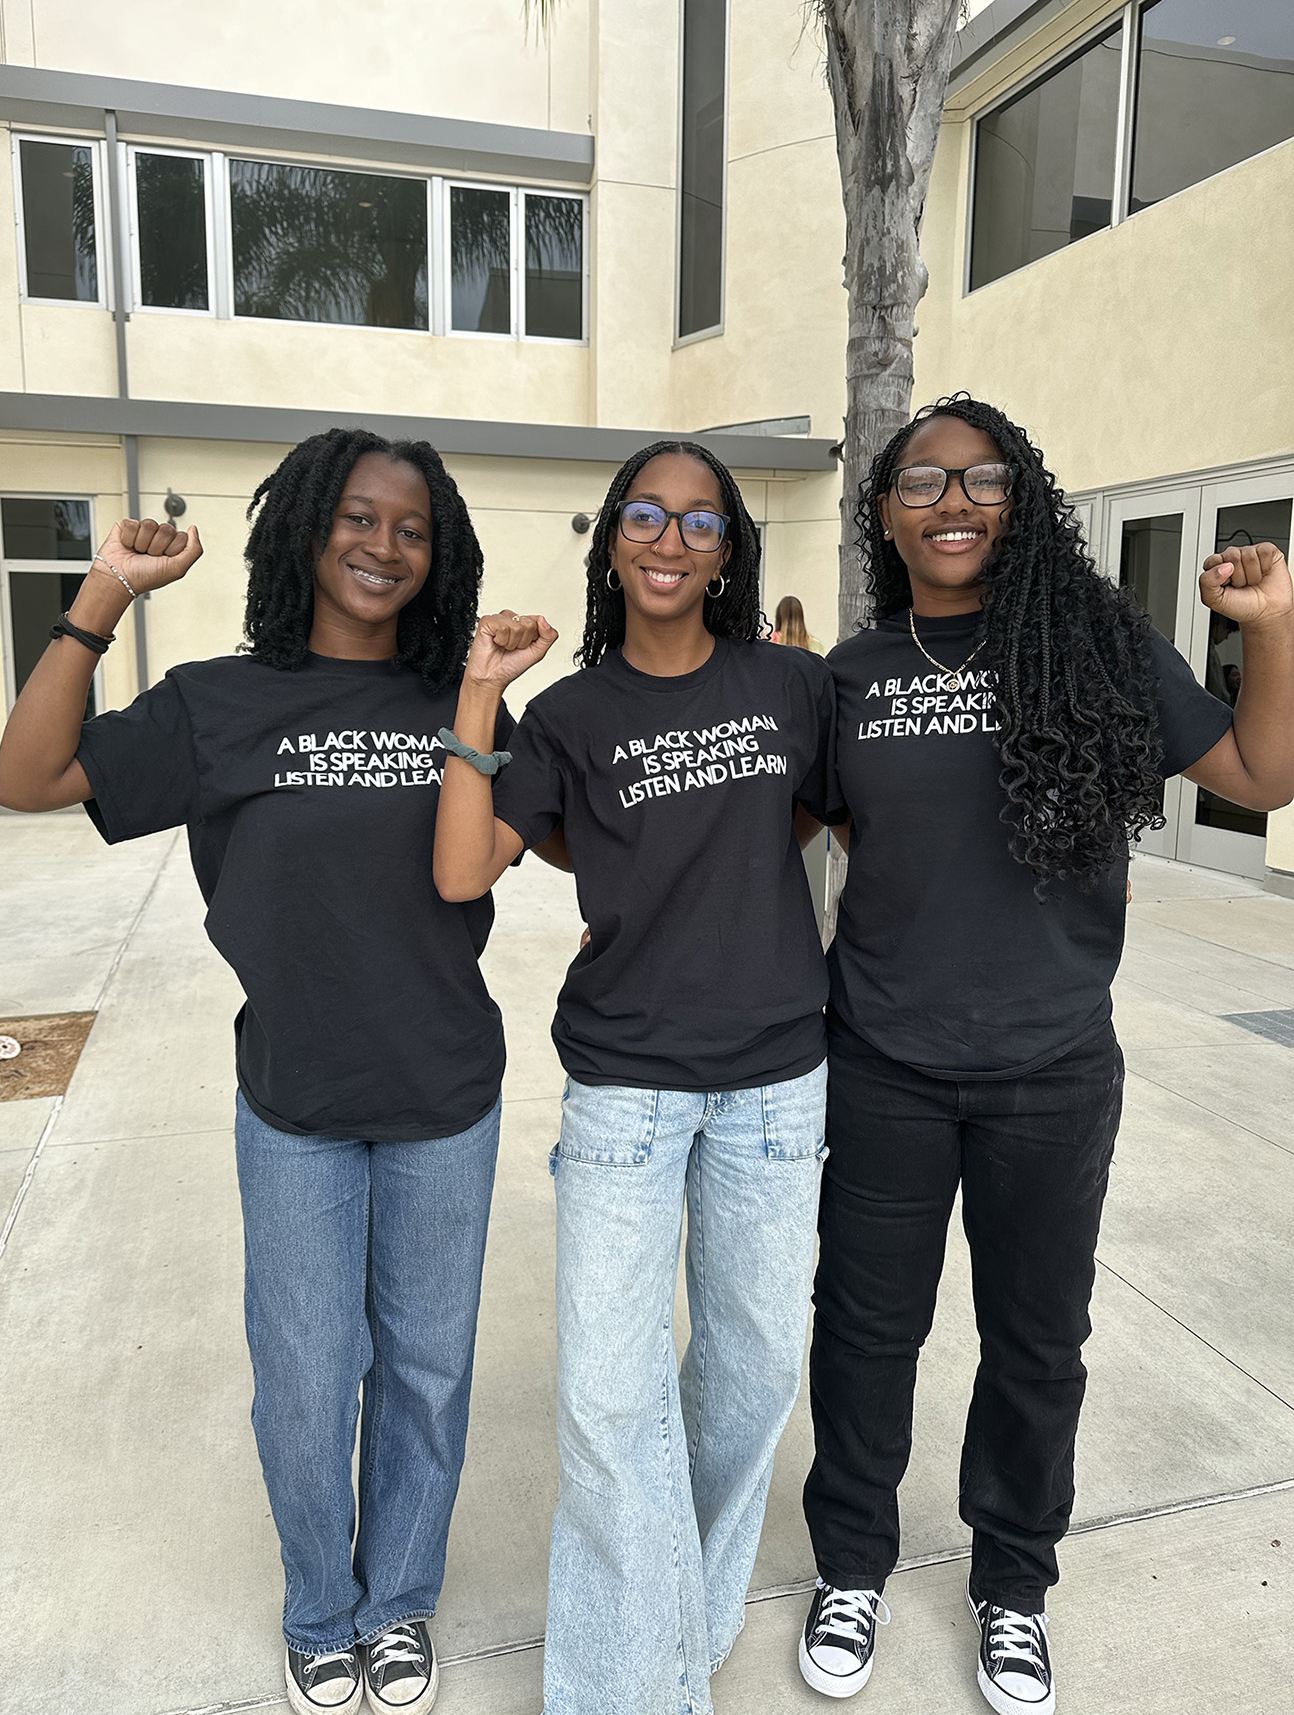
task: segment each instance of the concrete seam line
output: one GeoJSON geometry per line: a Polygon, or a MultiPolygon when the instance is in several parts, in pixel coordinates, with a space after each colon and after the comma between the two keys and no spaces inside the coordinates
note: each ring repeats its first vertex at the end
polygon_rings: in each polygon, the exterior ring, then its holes
{"type": "Polygon", "coordinates": [[[0,1266],[2,1264],[10,1237],[16,1225],[29,1189],[34,1179],[37,1166],[62,1107],[65,1096],[54,1097],[54,1102],[25,1170],[23,1178],[13,1197],[3,1228],[0,1232],[0,1266]]]}

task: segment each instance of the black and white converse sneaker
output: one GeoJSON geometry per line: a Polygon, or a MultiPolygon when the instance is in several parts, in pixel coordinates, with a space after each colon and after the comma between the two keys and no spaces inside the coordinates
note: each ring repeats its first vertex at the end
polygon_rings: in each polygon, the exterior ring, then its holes
{"type": "Polygon", "coordinates": [[[376,1715],[424,1715],[431,1710],[438,1688],[438,1665],[426,1622],[420,1619],[405,1622],[388,1629],[370,1643],[364,1653],[364,1672],[369,1708],[376,1715]]]}
{"type": "Polygon", "coordinates": [[[298,1715],[357,1715],[363,1701],[363,1678],[357,1651],[353,1648],[341,1651],[320,1653],[302,1653],[288,1646],[286,1651],[285,1681],[289,1704],[298,1715]]]}
{"type": "Polygon", "coordinates": [[[967,1588],[967,1600],[981,1632],[977,1678],[984,1699],[998,1715],[1053,1715],[1056,1703],[1047,1639],[1048,1620],[1046,1614],[1025,1615],[995,1604],[976,1600],[967,1588]]]}
{"type": "Polygon", "coordinates": [[[848,1590],[836,1588],[819,1578],[799,1645],[799,1667],[806,1684],[827,1696],[846,1698],[861,1690],[872,1673],[876,1626],[890,1623],[890,1610],[876,1590],[848,1590]]]}

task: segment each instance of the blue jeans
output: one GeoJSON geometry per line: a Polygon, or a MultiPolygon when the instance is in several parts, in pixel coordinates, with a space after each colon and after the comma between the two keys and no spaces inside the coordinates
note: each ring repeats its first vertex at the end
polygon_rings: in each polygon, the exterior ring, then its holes
{"type": "Polygon", "coordinates": [[[401,1620],[433,1615],[443,1578],[447,1536],[464,1454],[482,1268],[499,1133],[500,1106],[464,1133],[424,1142],[376,1143],[282,1133],[256,1116],[239,1094],[236,1124],[237,1160],[245,1229],[246,1327],[256,1387],[252,1419],[286,1574],[284,1636],[297,1649],[320,1653],[367,1641],[401,1620]],[[363,1395],[357,1536],[352,1468],[361,1386],[363,1395]]]}
{"type": "Polygon", "coordinates": [[[741,1630],[776,1446],[799,1389],[808,1315],[824,1128],[826,1065],[805,1076],[758,1089],[708,1094],[566,1084],[560,1140],[556,1148],[559,1498],[553,1526],[544,1671],[544,1715],[711,1715],[709,1680],[741,1630]],[[675,1354],[672,1317],[684,1205],[687,1210],[686,1276],[692,1335],[680,1371],[675,1354]]]}

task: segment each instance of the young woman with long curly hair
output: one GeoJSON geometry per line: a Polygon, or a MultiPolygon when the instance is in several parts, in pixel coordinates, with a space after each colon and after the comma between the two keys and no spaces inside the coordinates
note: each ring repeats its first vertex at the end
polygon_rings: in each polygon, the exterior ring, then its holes
{"type": "MultiPolygon", "coordinates": [[[[82,802],[109,843],[186,824],[209,935],[247,994],[237,1021],[237,1160],[246,1238],[246,1326],[255,1379],[253,1423],[285,1566],[286,1690],[295,1711],[424,1711],[436,1695],[437,1665],[426,1623],[436,1608],[464,1449],[481,1273],[498,1138],[504,1037],[477,965],[493,920],[490,899],[446,904],[432,886],[431,857],[442,757],[436,732],[451,717],[475,621],[482,557],[466,507],[433,448],[338,428],[295,447],[252,499],[245,652],[177,667],[127,709],[82,723],[92,671],[133,598],[181,579],[202,553],[197,531],[129,519],[114,527],[16,705],[0,747],[0,803],[42,811],[82,802]],[[357,1536],[351,1467],[362,1392],[357,1536]]],[[[503,743],[512,724],[501,707],[492,739],[503,743]]]]}
{"type": "MultiPolygon", "coordinates": [[[[587,617],[578,670],[531,700],[509,745],[514,757],[494,786],[465,759],[448,762],[436,844],[436,881],[448,898],[474,898],[528,846],[562,826],[589,935],[560,992],[553,1035],[568,1076],[556,1149],[559,1498],[553,1529],[544,1671],[544,1715],[710,1715],[709,1680],[741,1629],[775,1448],[798,1391],[807,1317],[824,1123],[826,969],[796,831],[831,809],[832,687],[825,663],[802,651],[771,647],[759,605],[759,536],[729,472],[699,444],[666,442],[646,447],[619,471],[602,506],[587,565],[587,617]],[[684,1210],[691,1339],[680,1372],[672,1342],[674,1291],[684,1210]]],[[[542,618],[496,615],[482,620],[460,696],[455,735],[472,753],[487,750],[503,688],[546,652],[555,634],[542,618]]]]}
{"type": "Polygon", "coordinates": [[[979,1631],[978,1684],[994,1710],[1045,1715],[1055,1706],[1044,1607],[1073,1500],[1073,1451],[1086,1374],[1082,1362],[1098,1228],[1122,1101],[1123,1061],[1111,1024],[1111,985],[1122,950],[1129,841],[1162,822],[1161,783],[1176,772],[1238,803],[1271,809],[1294,796],[1294,632],[1289,571],[1272,545],[1209,556],[1200,583],[1204,602],[1242,627],[1245,684],[1235,710],[1210,696],[1131,600],[1098,572],[1040,451],[998,409],[959,395],[921,411],[879,454],[858,498],[859,539],[874,615],[871,627],[840,643],[829,659],[839,694],[839,781],[852,821],[849,867],[831,959],[830,1088],[810,1379],[817,1454],[804,1495],[819,1577],[800,1646],[801,1673],[820,1692],[844,1698],[865,1685],[899,1543],[897,1491],[909,1457],[917,1356],[931,1325],[951,1208],[961,1185],[981,1352],[961,1458],[960,1509],[973,1534],[968,1593],[979,1631]]]}

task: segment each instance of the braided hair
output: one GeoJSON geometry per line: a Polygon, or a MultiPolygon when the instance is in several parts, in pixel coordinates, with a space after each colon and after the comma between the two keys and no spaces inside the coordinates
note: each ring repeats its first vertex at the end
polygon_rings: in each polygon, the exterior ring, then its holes
{"type": "Polygon", "coordinates": [[[758,530],[727,467],[701,444],[685,440],[663,440],[652,443],[630,457],[615,475],[599,511],[587,560],[587,604],[583,640],[574,657],[580,667],[595,667],[606,652],[623,644],[625,633],[625,600],[622,589],[611,589],[607,580],[612,567],[612,549],[621,506],[640,471],[652,458],[669,453],[685,455],[703,464],[716,477],[721,497],[720,509],[729,519],[726,539],[732,548],[722,574],[725,586],[719,597],[706,596],[703,608],[704,623],[712,635],[746,641],[768,635],[769,627],[760,606],[759,574],[761,550],[758,530]]]}
{"type": "Polygon", "coordinates": [[[258,487],[246,512],[253,521],[245,553],[249,573],[244,650],[277,669],[299,669],[306,661],[313,614],[315,563],[331,531],[334,514],[354,464],[363,454],[378,453],[412,466],[424,477],[430,497],[432,520],[431,564],[425,584],[398,615],[397,662],[417,669],[430,689],[439,690],[451,682],[464,663],[475,627],[483,558],[466,506],[436,451],[427,442],[391,441],[365,430],[335,428],[302,441],[258,487]]]}
{"type": "Polygon", "coordinates": [[[884,618],[911,606],[911,581],[895,546],[884,538],[878,500],[890,490],[907,442],[919,424],[935,416],[952,416],[989,435],[1013,473],[1008,517],[982,571],[984,662],[993,670],[999,727],[996,734],[1010,853],[1043,883],[1071,879],[1090,889],[1119,862],[1144,829],[1162,827],[1162,742],[1158,727],[1149,620],[1130,597],[1098,572],[1073,510],[1025,432],[992,406],[959,393],[926,407],[879,452],[861,486],[855,515],[866,588],[876,617],[884,618]]]}

